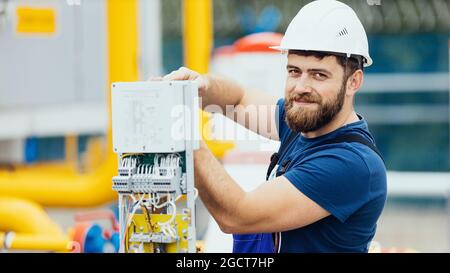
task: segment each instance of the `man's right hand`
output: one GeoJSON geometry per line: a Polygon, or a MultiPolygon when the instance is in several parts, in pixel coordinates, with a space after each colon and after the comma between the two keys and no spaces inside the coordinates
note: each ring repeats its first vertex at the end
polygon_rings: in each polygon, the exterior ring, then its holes
{"type": "Polygon", "coordinates": [[[183,80],[187,80],[196,81],[198,85],[199,89],[199,95],[202,96],[205,94],[209,87],[210,86],[208,78],[195,71],[192,70],[185,67],[181,67],[177,70],[173,71],[170,73],[162,77],[154,77],[150,78],[150,81],[160,81],[183,80]]]}

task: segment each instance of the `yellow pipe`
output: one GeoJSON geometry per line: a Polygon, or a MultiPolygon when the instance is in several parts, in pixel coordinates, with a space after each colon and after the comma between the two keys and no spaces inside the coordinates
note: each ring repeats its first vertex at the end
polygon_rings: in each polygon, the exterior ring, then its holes
{"type": "MultiPolygon", "coordinates": [[[[135,81],[139,80],[138,60],[138,2],[135,0],[108,0],[108,24],[109,28],[108,35],[109,57],[109,84],[107,96],[108,105],[111,106],[110,87],[112,82],[123,81],[135,81]]],[[[108,146],[111,154],[113,154],[112,149],[112,130],[111,110],[109,106],[108,111],[109,122],[108,127],[108,146]]]]}
{"type": "MultiPolygon", "coordinates": [[[[211,53],[213,40],[213,19],[212,21],[213,8],[211,0],[183,0],[183,33],[184,57],[185,66],[202,74],[207,73],[209,68],[209,61],[211,53]]],[[[222,141],[212,140],[210,134],[211,134],[210,114],[202,111],[200,115],[201,121],[201,134],[206,143],[216,157],[221,158],[224,154],[235,146],[233,142],[229,141],[222,141]]]]}
{"type": "Polygon", "coordinates": [[[7,244],[8,248],[14,249],[33,250],[64,251],[69,251],[71,242],[58,225],[52,221],[41,207],[35,203],[27,200],[11,197],[0,197],[0,229],[0,246],[5,246],[6,232],[12,232],[10,235],[11,237],[7,244]]]}
{"type": "MultiPolygon", "coordinates": [[[[104,163],[95,171],[82,175],[63,167],[43,166],[36,169],[29,167],[14,171],[0,171],[0,195],[14,196],[26,198],[47,206],[70,206],[74,207],[87,206],[97,206],[116,199],[117,194],[111,190],[111,179],[117,172],[117,157],[112,151],[111,118],[109,120],[107,135],[107,157],[104,163]]],[[[107,0],[107,10],[109,69],[109,83],[116,81],[137,81],[139,77],[138,68],[138,38],[137,21],[138,7],[137,0],[107,0]]],[[[110,106],[110,89],[108,88],[107,105],[110,106]]],[[[110,109],[108,109],[110,118],[110,109]]]]}
{"type": "Polygon", "coordinates": [[[0,195],[21,197],[34,201],[42,205],[49,206],[84,207],[97,206],[116,199],[117,195],[111,188],[111,179],[113,175],[117,173],[117,166],[116,159],[110,156],[99,169],[94,172],[82,175],[74,173],[37,173],[32,171],[28,172],[24,171],[20,172],[0,172],[0,195]]]}
{"type": "Polygon", "coordinates": [[[0,219],[3,219],[0,223],[0,231],[7,231],[12,230],[16,232],[27,233],[32,233],[51,234],[62,235],[63,233],[61,229],[49,218],[44,210],[40,206],[33,202],[19,198],[9,197],[0,197],[0,219]]]}
{"type": "MultiPolygon", "coordinates": [[[[56,174],[54,173],[63,174],[72,174],[76,173],[76,169],[74,169],[72,165],[67,164],[67,162],[54,162],[50,163],[38,163],[31,165],[24,165],[14,166],[13,170],[16,172],[20,172],[27,173],[31,176],[29,177],[35,177],[35,174],[43,173],[56,174]]],[[[1,170],[0,171],[0,176],[6,172],[2,170],[1,170]]]]}
{"type": "MultiPolygon", "coordinates": [[[[71,249],[72,242],[70,242],[67,238],[61,237],[56,237],[52,235],[44,234],[46,235],[24,234],[11,234],[11,243],[8,247],[8,249],[19,250],[45,251],[69,252],[71,249]]],[[[6,234],[0,231],[0,245],[4,246],[6,234]]]]}
{"type": "Polygon", "coordinates": [[[184,61],[186,66],[198,72],[203,74],[208,72],[209,59],[211,51],[213,34],[212,31],[212,5],[211,0],[183,0],[183,27],[184,61]]]}

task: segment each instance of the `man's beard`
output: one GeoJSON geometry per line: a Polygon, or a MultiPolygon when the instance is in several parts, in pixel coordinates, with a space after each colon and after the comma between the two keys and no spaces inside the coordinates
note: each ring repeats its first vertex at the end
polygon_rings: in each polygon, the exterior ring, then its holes
{"type": "Polygon", "coordinates": [[[299,94],[300,93],[293,93],[287,96],[285,102],[286,121],[290,129],[295,132],[299,133],[301,132],[306,133],[320,129],[327,124],[332,121],[332,120],[342,108],[345,98],[346,85],[343,83],[337,96],[329,102],[325,102],[319,94],[311,92],[299,94]],[[308,109],[310,107],[294,106],[294,100],[301,100],[305,102],[313,103],[317,104],[318,109],[314,110],[308,109]]]}

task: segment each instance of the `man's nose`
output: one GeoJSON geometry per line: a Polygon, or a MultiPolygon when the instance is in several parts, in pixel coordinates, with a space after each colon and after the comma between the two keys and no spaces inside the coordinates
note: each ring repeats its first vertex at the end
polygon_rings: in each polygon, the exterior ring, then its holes
{"type": "Polygon", "coordinates": [[[311,83],[307,73],[304,73],[300,76],[302,77],[297,78],[296,81],[295,86],[293,91],[297,93],[311,93],[312,91],[311,83]]]}

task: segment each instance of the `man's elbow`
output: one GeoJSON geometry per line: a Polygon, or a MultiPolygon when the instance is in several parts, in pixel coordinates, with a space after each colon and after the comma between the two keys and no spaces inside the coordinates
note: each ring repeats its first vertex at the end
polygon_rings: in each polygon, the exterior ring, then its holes
{"type": "Polygon", "coordinates": [[[231,227],[223,225],[219,225],[220,230],[224,233],[227,234],[231,234],[235,233],[231,227]]]}
{"type": "Polygon", "coordinates": [[[254,215],[240,209],[241,208],[249,208],[244,202],[246,200],[244,196],[239,202],[236,202],[236,206],[232,213],[224,213],[216,220],[222,232],[229,234],[247,233],[249,227],[254,223],[254,215]]]}
{"type": "Polygon", "coordinates": [[[234,234],[247,233],[249,232],[249,228],[251,225],[248,221],[244,221],[238,218],[229,218],[227,219],[221,219],[220,223],[218,220],[218,223],[219,227],[222,232],[228,234],[234,234]]]}
{"type": "Polygon", "coordinates": [[[239,233],[238,226],[236,223],[231,220],[223,220],[219,222],[218,223],[219,227],[222,232],[226,234],[228,234],[239,233]]]}

